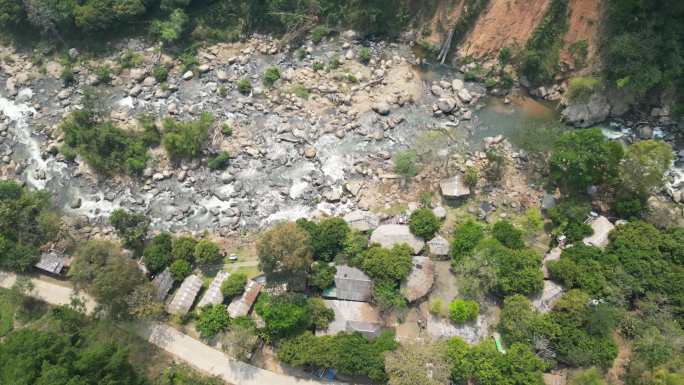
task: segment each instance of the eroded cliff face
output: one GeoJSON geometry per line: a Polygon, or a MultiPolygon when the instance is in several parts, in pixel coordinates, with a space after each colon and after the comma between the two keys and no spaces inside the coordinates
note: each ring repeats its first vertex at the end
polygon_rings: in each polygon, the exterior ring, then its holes
{"type": "MultiPolygon", "coordinates": [[[[524,47],[544,17],[551,0],[490,0],[484,11],[478,15],[464,39],[453,48],[457,52],[459,57],[470,57],[478,59],[495,58],[501,48],[508,47],[514,49],[524,47]]],[[[601,22],[601,0],[569,0],[568,27],[562,41],[560,56],[560,64],[570,72],[582,74],[594,71],[599,64],[597,52],[601,22]]],[[[422,27],[426,43],[434,45],[441,45],[446,38],[450,29],[467,10],[469,0],[444,0],[437,3],[432,16],[422,27]]]]}

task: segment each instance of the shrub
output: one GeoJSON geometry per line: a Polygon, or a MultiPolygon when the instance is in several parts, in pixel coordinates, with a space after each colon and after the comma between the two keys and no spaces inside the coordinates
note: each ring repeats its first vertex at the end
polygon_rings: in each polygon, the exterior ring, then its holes
{"type": "Polygon", "coordinates": [[[247,276],[243,273],[231,273],[227,279],[223,282],[221,286],[221,290],[224,296],[228,300],[240,296],[244,292],[245,286],[247,282],[247,276]]]}
{"type": "Polygon", "coordinates": [[[161,65],[155,65],[152,70],[152,74],[156,81],[160,83],[165,82],[168,78],[168,70],[165,66],[161,65]]]}
{"type": "Polygon", "coordinates": [[[383,280],[402,281],[407,277],[410,272],[412,265],[412,249],[406,244],[395,245],[392,249],[387,249],[376,245],[369,248],[364,254],[362,267],[373,279],[383,280]]]}
{"type": "Polygon", "coordinates": [[[504,47],[499,50],[499,52],[497,58],[499,63],[502,67],[508,64],[512,57],[512,52],[510,48],[508,47],[504,47]]]}
{"type": "Polygon", "coordinates": [[[248,95],[250,94],[252,90],[252,86],[250,80],[246,78],[243,78],[238,81],[237,86],[239,92],[243,95],[248,95]]]}
{"type": "Polygon", "coordinates": [[[322,291],[330,287],[334,284],[334,279],[336,272],[335,266],[332,266],[327,263],[319,262],[315,262],[312,268],[311,277],[310,276],[311,285],[318,289],[322,291]]]}
{"type": "Polygon", "coordinates": [[[216,243],[209,240],[201,240],[196,244],[194,252],[194,256],[195,260],[199,263],[215,263],[221,261],[221,255],[219,246],[216,243]]]}
{"type": "Polygon", "coordinates": [[[449,317],[454,323],[458,324],[462,324],[468,321],[472,321],[476,319],[479,313],[479,306],[477,302],[468,300],[456,299],[449,304],[449,317]]]}
{"type": "Polygon", "coordinates": [[[142,55],[127,48],[120,56],[118,61],[121,68],[127,69],[136,67],[143,63],[143,59],[142,55]]]}
{"type": "Polygon", "coordinates": [[[190,263],[194,262],[195,249],[198,242],[193,238],[189,236],[183,236],[177,238],[173,240],[172,245],[172,252],[173,258],[177,260],[180,259],[188,261],[190,263]]]}
{"type": "Polygon", "coordinates": [[[69,64],[62,66],[62,70],[60,74],[60,77],[64,85],[64,86],[68,86],[74,83],[75,79],[75,77],[72,66],[69,64]]]}
{"type": "Polygon", "coordinates": [[[433,197],[432,193],[428,191],[423,191],[425,192],[421,192],[419,196],[419,200],[421,207],[425,208],[429,208],[431,206],[433,197]]]}
{"type": "Polygon", "coordinates": [[[311,317],[312,326],[318,330],[323,330],[327,329],[329,324],[335,318],[335,314],[333,310],[325,306],[324,301],[320,298],[314,297],[316,298],[309,298],[307,302],[307,306],[311,317]]]}
{"type": "Polygon", "coordinates": [[[470,253],[484,237],[484,228],[474,221],[469,220],[455,227],[453,235],[453,240],[451,244],[450,253],[454,261],[460,260],[464,256],[470,253]]]}
{"type": "Polygon", "coordinates": [[[366,47],[363,47],[359,50],[358,55],[359,61],[364,64],[368,64],[372,58],[370,49],[366,47]]]}
{"type": "Polygon", "coordinates": [[[152,146],[158,146],[161,142],[161,135],[154,119],[151,115],[143,114],[138,117],[138,124],[142,127],[142,131],[141,138],[145,146],[151,147],[152,146]]]}
{"type": "Polygon", "coordinates": [[[587,102],[591,96],[593,94],[600,88],[601,84],[600,80],[596,78],[590,77],[577,77],[570,79],[567,94],[568,99],[572,102],[587,102]]]}
{"type": "Polygon", "coordinates": [[[110,66],[105,64],[97,67],[94,72],[99,82],[104,84],[108,84],[111,82],[112,78],[112,71],[110,66]]]}
{"type": "Polygon", "coordinates": [[[197,321],[195,326],[201,337],[207,339],[214,337],[218,333],[227,329],[230,323],[230,319],[225,306],[220,304],[206,306],[200,309],[197,321]]]}
{"type": "Polygon", "coordinates": [[[291,90],[292,93],[296,96],[300,98],[305,100],[309,98],[310,94],[309,90],[301,84],[296,84],[291,90]]]}
{"type": "Polygon", "coordinates": [[[221,126],[221,130],[224,135],[228,136],[232,136],[233,132],[233,128],[231,124],[227,123],[225,123],[221,126]]]}
{"type": "Polygon", "coordinates": [[[330,29],[325,25],[319,25],[315,27],[310,31],[310,37],[314,44],[318,44],[330,33],[330,29]]]}
{"type": "Polygon", "coordinates": [[[588,216],[591,210],[591,205],[588,201],[576,199],[564,199],[558,203],[555,207],[549,209],[547,213],[552,222],[555,227],[554,233],[566,235],[568,243],[576,242],[593,233],[593,231],[589,225],[584,222],[588,216]]]}
{"type": "Polygon", "coordinates": [[[212,115],[208,113],[202,113],[198,120],[181,122],[170,118],[163,119],[163,134],[162,143],[167,153],[172,160],[176,160],[186,158],[195,158],[199,157],[202,147],[208,136],[208,129],[212,126],[214,119],[212,115]]]}
{"type": "Polygon", "coordinates": [[[485,151],[485,153],[487,160],[487,165],[485,169],[485,176],[491,183],[495,183],[501,180],[503,176],[505,169],[505,161],[504,157],[496,148],[490,148],[485,151]]]}
{"type": "Polygon", "coordinates": [[[464,177],[464,182],[471,190],[475,188],[478,182],[479,178],[478,172],[476,168],[475,168],[471,166],[466,168],[466,171],[464,177]]]}
{"type": "Polygon", "coordinates": [[[620,143],[609,141],[603,136],[600,129],[589,129],[571,130],[562,133],[560,137],[553,146],[553,150],[549,160],[549,166],[551,178],[562,191],[584,194],[589,186],[595,185],[612,184],[616,181],[619,173],[618,166],[623,156],[623,150],[620,143]]]}
{"type": "Polygon", "coordinates": [[[673,159],[673,154],[671,145],[663,141],[649,140],[645,140],[634,143],[627,148],[623,161],[620,164],[620,178],[623,186],[634,194],[642,197],[646,197],[652,192],[663,186],[664,180],[664,175],[670,166],[673,159]]]}
{"type": "Polygon", "coordinates": [[[312,64],[312,69],[315,71],[321,71],[325,69],[325,65],[321,62],[317,61],[312,64]]]}
{"type": "Polygon", "coordinates": [[[168,43],[172,43],[178,41],[186,30],[189,22],[189,19],[186,13],[181,9],[174,9],[172,13],[169,15],[167,20],[154,20],[151,25],[151,32],[161,40],[168,43]]]}
{"type": "Polygon", "coordinates": [[[396,153],[393,159],[395,172],[400,175],[406,180],[409,180],[414,177],[417,173],[417,153],[413,150],[407,150],[396,153]]]}
{"type": "Polygon", "coordinates": [[[307,329],[311,326],[311,316],[305,296],[294,294],[284,294],[286,295],[274,296],[261,295],[255,305],[255,310],[263,319],[266,325],[265,330],[268,336],[272,338],[281,338],[298,334],[307,329]]]}
{"type": "Polygon", "coordinates": [[[176,259],[170,266],[170,272],[172,276],[175,281],[182,281],[192,273],[192,267],[189,262],[183,259],[176,259]]]}
{"type": "Polygon", "coordinates": [[[278,67],[268,67],[264,73],[263,78],[263,84],[268,87],[272,87],[276,81],[280,79],[281,76],[280,71],[278,67]]]}
{"type": "Polygon", "coordinates": [[[524,242],[522,239],[522,231],[516,228],[513,224],[506,220],[501,220],[496,222],[492,228],[492,236],[505,246],[512,249],[522,249],[524,246],[524,242]]]}
{"type": "Polygon", "coordinates": [[[171,251],[172,247],[172,236],[168,233],[161,233],[153,238],[149,245],[145,247],[143,254],[143,260],[148,270],[153,274],[160,272],[171,263],[172,259],[171,251]]]}
{"type": "Polygon", "coordinates": [[[134,251],[139,255],[143,250],[145,238],[149,229],[150,221],[144,214],[131,212],[121,209],[117,209],[111,212],[109,219],[109,223],[113,226],[116,231],[118,236],[122,239],[122,243],[125,247],[134,251]]]}
{"type": "Polygon", "coordinates": [[[213,170],[224,170],[228,167],[230,160],[230,154],[226,151],[221,151],[220,153],[208,161],[208,167],[213,170]]]}
{"type": "Polygon", "coordinates": [[[446,308],[442,299],[441,298],[437,298],[432,300],[431,300],[429,304],[429,309],[430,313],[436,316],[443,317],[443,318],[448,316],[448,312],[446,308]]]}
{"type": "Polygon", "coordinates": [[[328,69],[332,71],[337,69],[341,66],[341,62],[340,61],[339,56],[335,55],[328,60],[328,69]]]}
{"type": "Polygon", "coordinates": [[[428,240],[433,238],[435,234],[439,229],[441,225],[440,221],[430,209],[426,208],[420,208],[412,213],[409,220],[409,227],[411,232],[415,235],[424,239],[428,240]]]}

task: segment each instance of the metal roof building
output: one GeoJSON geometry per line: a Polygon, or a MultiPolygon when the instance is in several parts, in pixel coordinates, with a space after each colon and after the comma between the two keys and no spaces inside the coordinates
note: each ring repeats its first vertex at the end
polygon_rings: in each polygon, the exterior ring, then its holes
{"type": "Polygon", "coordinates": [[[214,278],[209,287],[201,299],[197,306],[201,308],[208,305],[213,305],[222,303],[224,298],[221,288],[222,283],[228,278],[230,273],[223,271],[217,273],[216,277],[214,278]]]}
{"type": "Polygon", "coordinates": [[[42,253],[39,262],[33,266],[39,269],[49,273],[58,275],[62,273],[64,269],[67,265],[68,258],[62,255],[60,255],[54,252],[45,252],[47,253],[42,253]]]}
{"type": "Polygon", "coordinates": [[[261,290],[263,285],[251,279],[246,285],[244,293],[239,298],[235,298],[228,306],[228,312],[231,318],[234,318],[248,315],[261,290]]]}
{"type": "Polygon", "coordinates": [[[191,308],[198,293],[202,286],[202,281],[200,277],[194,274],[187,277],[183,282],[175,294],[172,301],[167,307],[168,313],[178,315],[186,315],[191,308]]]}
{"type": "Polygon", "coordinates": [[[159,274],[154,278],[152,282],[155,287],[157,291],[157,299],[162,302],[167,296],[173,285],[173,279],[169,267],[166,267],[163,272],[159,274]]]}
{"type": "Polygon", "coordinates": [[[382,329],[383,325],[378,311],[374,307],[367,303],[350,301],[330,300],[324,300],[325,306],[333,310],[335,314],[335,318],[328,326],[327,330],[317,330],[315,335],[334,335],[341,332],[359,332],[369,337],[377,336],[382,329]]]}
{"type": "Polygon", "coordinates": [[[335,283],[335,297],[339,299],[366,302],[370,300],[372,292],[373,282],[369,276],[359,269],[345,265],[337,266],[336,274],[334,279],[335,283]]]}

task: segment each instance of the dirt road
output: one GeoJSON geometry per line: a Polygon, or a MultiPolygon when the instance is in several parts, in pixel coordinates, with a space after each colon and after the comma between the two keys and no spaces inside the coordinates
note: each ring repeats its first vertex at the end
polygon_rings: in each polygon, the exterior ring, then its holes
{"type": "MultiPolygon", "coordinates": [[[[219,376],[226,382],[237,385],[321,385],[324,383],[313,380],[302,379],[272,372],[247,364],[229,357],[219,350],[213,348],[169,326],[159,323],[140,322],[133,325],[132,330],[141,337],[190,365],[208,374],[219,376]]],[[[75,289],[38,278],[31,278],[34,288],[30,295],[53,305],[60,305],[69,304],[75,289]]],[[[16,282],[17,276],[12,273],[0,272],[0,287],[9,288],[16,282]]],[[[94,300],[86,295],[80,294],[86,305],[86,309],[91,312],[96,304],[94,300]]]]}

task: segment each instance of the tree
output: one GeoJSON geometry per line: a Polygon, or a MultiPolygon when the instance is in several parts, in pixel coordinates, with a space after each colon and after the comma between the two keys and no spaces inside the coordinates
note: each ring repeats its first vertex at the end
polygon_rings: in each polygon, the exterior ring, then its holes
{"type": "Polygon", "coordinates": [[[178,160],[186,158],[191,159],[199,157],[203,145],[208,138],[208,134],[209,128],[214,124],[214,119],[212,115],[208,113],[202,113],[198,120],[182,122],[169,118],[163,120],[163,131],[162,144],[170,158],[173,160],[178,160]]]}
{"type": "Polygon", "coordinates": [[[602,375],[598,369],[594,367],[576,372],[572,374],[569,381],[569,385],[607,385],[602,375]]]}
{"type": "Polygon", "coordinates": [[[385,369],[389,378],[388,385],[440,385],[449,383],[450,375],[450,366],[447,360],[446,349],[446,344],[442,342],[437,342],[417,343],[413,342],[400,345],[399,348],[388,353],[385,358],[385,369]]]}
{"type": "Polygon", "coordinates": [[[619,173],[618,167],[623,155],[623,150],[619,143],[610,141],[605,138],[599,129],[581,129],[579,130],[570,130],[563,133],[555,144],[549,160],[550,174],[553,181],[565,192],[584,193],[588,187],[594,185],[598,186],[615,182],[619,173]]]}
{"type": "Polygon", "coordinates": [[[198,242],[193,237],[187,236],[183,236],[177,238],[173,240],[172,245],[172,250],[171,252],[175,260],[183,259],[189,263],[193,263],[195,260],[195,250],[198,242]]]}
{"type": "Polygon", "coordinates": [[[387,249],[375,244],[364,253],[362,265],[363,269],[374,279],[379,280],[387,280],[400,282],[406,278],[410,272],[412,265],[412,249],[407,244],[400,244],[392,247],[392,249],[387,249]]]}
{"type": "Polygon", "coordinates": [[[187,260],[183,259],[176,259],[170,266],[170,272],[172,276],[175,281],[182,281],[192,273],[192,266],[187,260]]]}
{"type": "Polygon", "coordinates": [[[558,333],[559,330],[557,325],[550,321],[542,314],[535,310],[529,300],[522,295],[516,294],[505,299],[501,312],[500,321],[498,325],[498,329],[501,333],[504,341],[509,345],[516,343],[523,344],[531,348],[534,347],[535,341],[542,339],[547,340],[558,333]]]}
{"type": "Polygon", "coordinates": [[[74,259],[70,267],[68,274],[70,278],[78,288],[87,288],[108,262],[121,256],[121,249],[119,245],[110,241],[90,240],[78,245],[74,253],[74,259]]]}
{"type": "Polygon", "coordinates": [[[294,223],[280,223],[264,233],[257,243],[257,251],[259,258],[259,267],[265,274],[269,283],[286,282],[290,290],[301,290],[307,287],[306,277],[312,262],[312,253],[309,235],[302,229],[294,223]]]}
{"type": "Polygon", "coordinates": [[[503,250],[499,249],[495,251],[496,270],[498,285],[497,291],[501,297],[516,294],[532,295],[540,291],[543,287],[543,274],[540,268],[541,267],[542,257],[538,253],[530,249],[514,250],[503,250]]]}
{"type": "Polygon", "coordinates": [[[151,31],[163,41],[167,43],[172,43],[178,41],[186,30],[189,20],[188,15],[181,9],[174,9],[170,14],[166,20],[154,20],[151,25],[151,31]]]}
{"type": "Polygon", "coordinates": [[[458,225],[455,229],[453,235],[453,240],[451,244],[450,253],[454,262],[460,261],[463,257],[471,252],[484,237],[484,228],[474,221],[470,220],[458,225]]]}
{"type": "Polygon", "coordinates": [[[32,191],[12,181],[0,181],[0,269],[22,272],[30,268],[38,262],[40,252],[39,248],[49,241],[55,239],[60,232],[61,220],[53,208],[49,195],[42,191],[32,191]]]}
{"type": "Polygon", "coordinates": [[[640,196],[645,197],[658,188],[662,187],[663,183],[663,176],[670,166],[673,159],[672,147],[667,142],[652,140],[645,140],[636,142],[628,147],[623,160],[620,165],[620,176],[623,186],[640,196]]]}
{"type": "Polygon", "coordinates": [[[462,324],[468,321],[472,321],[476,319],[479,314],[479,306],[477,302],[469,300],[455,299],[449,305],[449,317],[454,323],[458,324],[462,324]]]}
{"type": "Polygon", "coordinates": [[[395,172],[403,177],[407,181],[411,179],[416,176],[418,171],[416,165],[417,159],[417,155],[416,151],[412,150],[405,150],[407,151],[397,152],[393,158],[395,172]]]}
{"type": "Polygon", "coordinates": [[[207,264],[210,263],[215,263],[221,260],[220,248],[216,243],[209,240],[202,240],[197,243],[195,247],[194,254],[195,260],[199,263],[207,264]]]}
{"type": "Polygon", "coordinates": [[[114,319],[127,319],[131,314],[131,309],[129,305],[129,299],[136,289],[139,286],[146,282],[145,278],[135,262],[122,256],[118,256],[108,261],[106,265],[96,275],[88,289],[95,299],[100,307],[106,312],[108,316],[114,319]]]}
{"type": "Polygon", "coordinates": [[[248,361],[252,353],[256,348],[258,344],[259,338],[256,333],[254,326],[243,323],[235,322],[227,332],[222,335],[221,340],[221,344],[224,350],[231,356],[242,361],[248,361]]]}
{"type": "Polygon", "coordinates": [[[441,226],[440,220],[435,215],[429,208],[421,208],[414,211],[411,215],[409,221],[409,227],[411,232],[415,235],[424,239],[428,240],[432,239],[441,226]]]}
{"type": "Polygon", "coordinates": [[[229,300],[236,297],[240,295],[244,292],[245,286],[247,282],[247,276],[243,273],[233,273],[221,284],[221,290],[224,296],[229,300]]]}
{"type": "Polygon", "coordinates": [[[492,228],[492,236],[505,246],[512,249],[521,249],[525,246],[524,242],[522,238],[522,231],[518,229],[510,222],[506,220],[501,220],[496,222],[492,228]]]}
{"type": "Polygon", "coordinates": [[[261,295],[255,306],[255,310],[263,319],[266,325],[266,332],[272,338],[281,338],[293,335],[307,329],[311,326],[311,315],[305,297],[301,295],[288,293],[288,294],[277,296],[273,296],[261,295]]]}
{"type": "Polygon", "coordinates": [[[305,230],[307,231],[313,251],[314,257],[318,260],[329,262],[340,253],[341,253],[344,247],[344,242],[351,230],[345,221],[340,217],[323,219],[319,224],[305,219],[299,219],[296,223],[305,230]]]}
{"type": "Polygon", "coordinates": [[[197,321],[195,327],[203,339],[209,339],[213,337],[217,334],[227,329],[230,323],[230,319],[226,307],[221,304],[215,304],[206,306],[200,309],[197,321]]]}
{"type": "Polygon", "coordinates": [[[17,0],[0,0],[0,28],[6,28],[17,25],[25,19],[25,13],[21,1],[17,0]]]}
{"type": "Polygon", "coordinates": [[[311,275],[311,285],[317,289],[322,291],[330,287],[334,284],[334,280],[336,272],[336,267],[322,262],[315,262],[313,265],[311,275]]]}
{"type": "Polygon", "coordinates": [[[145,238],[146,238],[149,228],[150,220],[144,214],[129,212],[123,209],[116,209],[110,214],[109,223],[114,227],[122,241],[123,246],[132,250],[138,255],[143,252],[145,238]]]}
{"type": "Polygon", "coordinates": [[[331,321],[335,319],[335,314],[333,310],[327,307],[322,299],[316,297],[314,298],[309,298],[307,305],[310,313],[312,325],[318,330],[325,330],[328,326],[331,321]]]}
{"type": "Polygon", "coordinates": [[[173,239],[169,233],[163,232],[153,238],[149,245],[144,248],[143,255],[143,260],[150,273],[155,274],[164,270],[172,261],[172,249],[173,239]]]}
{"type": "Polygon", "coordinates": [[[162,318],[165,313],[165,308],[163,303],[158,300],[158,293],[156,287],[150,283],[145,283],[136,287],[127,299],[127,303],[131,316],[140,320],[158,320],[162,318]]]}
{"type": "Polygon", "coordinates": [[[581,240],[585,237],[590,235],[594,232],[591,227],[585,221],[591,210],[591,205],[589,201],[578,199],[564,199],[558,203],[555,207],[549,209],[547,213],[555,227],[554,233],[565,235],[568,243],[573,243],[581,240]]]}

